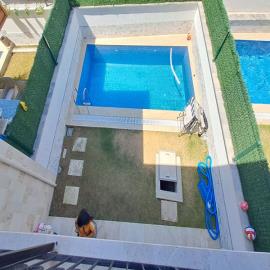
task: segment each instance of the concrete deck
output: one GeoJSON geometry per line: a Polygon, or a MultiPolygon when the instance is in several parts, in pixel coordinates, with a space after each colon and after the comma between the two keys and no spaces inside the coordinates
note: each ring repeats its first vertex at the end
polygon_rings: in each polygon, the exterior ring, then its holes
{"type": "MultiPolygon", "coordinates": [[[[98,220],[95,220],[97,224],[97,239],[128,241],[146,243],[159,244],[194,247],[219,249],[220,245],[219,241],[213,241],[208,234],[207,230],[203,229],[169,226],[146,224],[133,223],[98,220]]],[[[76,236],[74,223],[76,219],[72,218],[53,217],[49,216],[46,224],[52,225],[54,231],[59,235],[76,236]]]]}
{"type": "Polygon", "coordinates": [[[270,1],[266,0],[259,0],[255,1],[251,0],[224,0],[225,7],[226,7],[228,12],[270,12],[270,1]]]}

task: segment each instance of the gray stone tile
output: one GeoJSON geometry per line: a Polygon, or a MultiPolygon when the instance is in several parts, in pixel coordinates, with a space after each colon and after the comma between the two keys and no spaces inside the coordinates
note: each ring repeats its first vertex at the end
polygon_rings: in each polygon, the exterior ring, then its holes
{"type": "Polygon", "coordinates": [[[82,173],[84,164],[84,160],[79,160],[71,159],[70,162],[68,171],[68,175],[77,176],[82,176],[82,173]]]}
{"type": "Polygon", "coordinates": [[[64,204],[77,205],[78,198],[79,192],[80,187],[79,189],[79,187],[71,186],[66,186],[65,189],[63,201],[64,204]]]}
{"type": "Polygon", "coordinates": [[[175,202],[163,200],[161,200],[161,219],[165,221],[177,222],[178,219],[177,214],[177,203],[175,202]]]}
{"type": "Polygon", "coordinates": [[[72,151],[83,152],[85,152],[86,148],[87,140],[87,138],[82,137],[78,137],[75,141],[73,146],[72,151]]]}

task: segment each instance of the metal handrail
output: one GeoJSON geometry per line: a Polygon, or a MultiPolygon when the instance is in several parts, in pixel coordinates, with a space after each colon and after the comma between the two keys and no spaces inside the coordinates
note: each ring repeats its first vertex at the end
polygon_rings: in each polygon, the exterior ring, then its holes
{"type": "Polygon", "coordinates": [[[173,55],[173,50],[174,49],[170,48],[170,64],[171,70],[176,81],[178,85],[180,85],[180,81],[174,69],[173,64],[172,53],[173,55]]]}

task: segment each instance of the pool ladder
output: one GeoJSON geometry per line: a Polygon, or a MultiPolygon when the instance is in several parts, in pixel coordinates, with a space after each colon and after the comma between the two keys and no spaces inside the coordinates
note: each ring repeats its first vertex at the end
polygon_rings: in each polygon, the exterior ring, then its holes
{"type": "Polygon", "coordinates": [[[170,48],[170,64],[171,70],[177,84],[180,85],[180,81],[174,69],[173,64],[173,50],[174,49],[170,48]]]}
{"type": "Polygon", "coordinates": [[[91,106],[91,102],[89,101],[90,102],[85,102],[86,98],[86,94],[87,88],[84,88],[83,93],[83,105],[91,106]]]}

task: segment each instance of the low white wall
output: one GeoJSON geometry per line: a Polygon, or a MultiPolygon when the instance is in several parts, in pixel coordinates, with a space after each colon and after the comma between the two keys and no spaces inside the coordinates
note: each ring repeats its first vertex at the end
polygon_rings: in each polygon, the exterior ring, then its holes
{"type": "Polygon", "coordinates": [[[79,56],[81,52],[83,40],[76,14],[73,10],[72,12],[67,27],[62,47],[59,53],[58,60],[58,65],[56,66],[48,95],[44,111],[45,112],[42,117],[35,146],[34,159],[45,167],[50,169],[53,173],[57,173],[59,161],[61,153],[64,134],[65,136],[65,126],[67,122],[70,102],[72,102],[72,92],[75,86],[75,78],[80,58],[79,56]]]}
{"type": "Polygon", "coordinates": [[[56,178],[53,174],[5,142],[0,139],[0,230],[21,231],[30,232],[37,223],[46,220],[48,215],[56,178]]]}
{"type": "MultiPolygon", "coordinates": [[[[257,269],[264,270],[269,270],[270,260],[269,253],[253,252],[245,252],[221,250],[175,246],[152,244],[137,243],[107,240],[93,239],[78,237],[72,237],[55,235],[0,232],[0,249],[16,250],[23,249],[43,244],[57,242],[56,251],[60,254],[117,261],[122,261],[174,267],[176,269],[219,270],[253,270],[257,269]]],[[[84,265],[81,265],[81,270],[84,265]]]]}
{"type": "Polygon", "coordinates": [[[51,8],[45,8],[43,15],[36,15],[35,10],[30,10],[30,14],[26,16],[25,10],[19,10],[17,16],[14,11],[10,11],[10,13],[7,18],[1,30],[3,33],[5,35],[17,45],[37,45],[40,39],[51,10],[51,8]]]}

